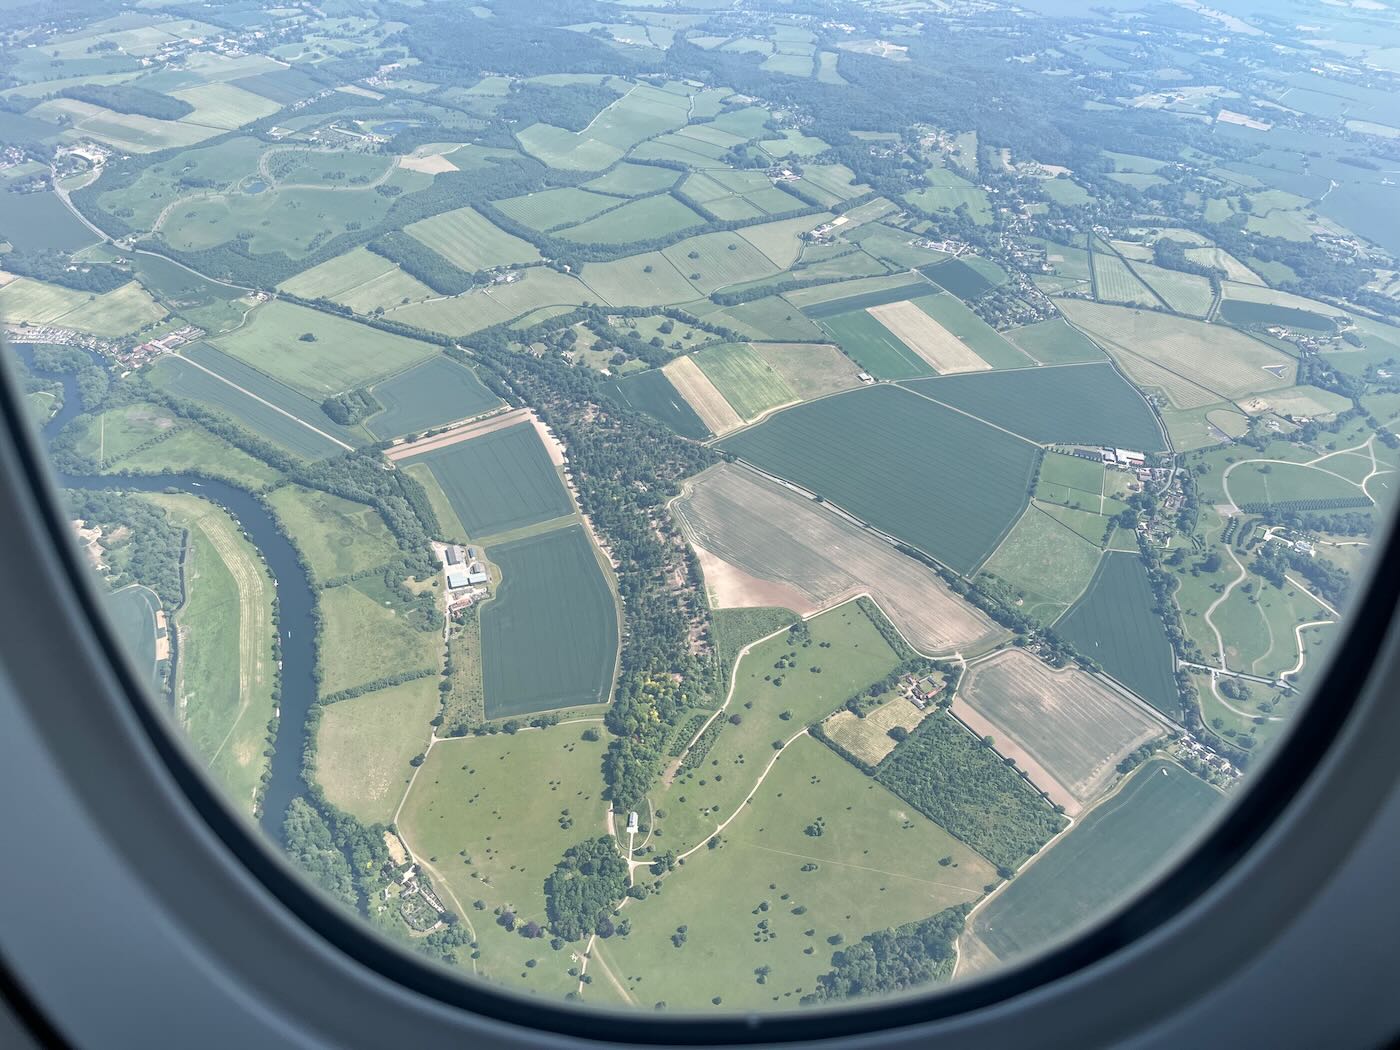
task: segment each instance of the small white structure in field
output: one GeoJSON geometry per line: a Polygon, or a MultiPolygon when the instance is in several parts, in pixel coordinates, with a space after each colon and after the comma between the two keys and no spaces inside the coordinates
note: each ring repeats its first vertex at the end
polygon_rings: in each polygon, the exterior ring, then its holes
{"type": "Polygon", "coordinates": [[[631,811],[628,817],[626,829],[629,834],[633,834],[637,833],[639,826],[639,819],[637,811],[631,811]]]}

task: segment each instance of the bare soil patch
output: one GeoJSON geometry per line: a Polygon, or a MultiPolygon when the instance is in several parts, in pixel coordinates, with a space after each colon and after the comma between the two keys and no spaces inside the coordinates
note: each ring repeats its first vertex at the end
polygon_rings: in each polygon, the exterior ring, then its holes
{"type": "Polygon", "coordinates": [[[975,371],[990,370],[991,366],[968,346],[909,300],[885,305],[868,307],[867,312],[940,374],[951,374],[975,371]]]}

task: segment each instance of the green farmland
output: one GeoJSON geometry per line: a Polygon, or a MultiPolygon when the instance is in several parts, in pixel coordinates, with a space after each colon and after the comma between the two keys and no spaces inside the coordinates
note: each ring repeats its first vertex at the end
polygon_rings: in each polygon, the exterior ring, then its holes
{"type": "Polygon", "coordinates": [[[439,355],[372,387],[372,394],[384,409],[366,421],[365,425],[377,438],[385,439],[417,432],[483,413],[499,405],[500,399],[485,387],[471,369],[439,355]]]}
{"type": "Polygon", "coordinates": [[[608,701],[618,646],[617,616],[611,591],[584,528],[575,525],[493,547],[489,553],[503,575],[496,595],[482,611],[481,626],[486,714],[490,719],[608,701]]]}
{"type": "Polygon", "coordinates": [[[1144,764],[1118,792],[1086,815],[1075,828],[1014,880],[976,916],[972,930],[999,959],[1010,959],[1046,945],[1096,917],[1144,882],[1203,827],[1224,800],[1224,796],[1170,761],[1156,760],[1144,764]]]}
{"type": "Polygon", "coordinates": [[[282,526],[301,552],[317,578],[327,580],[383,565],[402,557],[393,536],[375,509],[322,491],[289,484],[275,490],[266,498],[282,526]]]}
{"type": "Polygon", "coordinates": [[[1094,575],[1101,553],[1096,545],[1061,523],[1036,505],[1031,504],[997,551],[982,566],[983,573],[997,577],[1016,592],[1027,615],[1048,623],[1056,618],[1081,595],[1094,575]]]}
{"type": "Polygon", "coordinates": [[[1038,362],[1045,365],[1096,362],[1104,361],[1107,355],[1082,333],[1068,325],[1064,318],[1058,318],[1014,329],[1004,334],[1010,341],[1038,362]]]}
{"type": "Polygon", "coordinates": [[[1093,365],[1017,370],[948,376],[909,383],[911,389],[1040,443],[1110,446],[1152,452],[1166,448],[1160,425],[1140,393],[1107,362],[1093,365]]]}
{"type": "Polygon", "coordinates": [[[528,421],[423,453],[413,461],[428,464],[469,536],[477,539],[553,519],[573,512],[573,504],[533,425],[528,421]]]}
{"type": "Polygon", "coordinates": [[[903,542],[921,549],[961,573],[971,572],[1005,535],[1025,505],[1039,453],[1034,445],[900,388],[876,385],[782,411],[756,427],[724,440],[720,447],[765,470],[794,481],[903,542]],[[938,455],[917,454],[937,449],[938,455]]]}
{"type": "Polygon", "coordinates": [[[466,207],[436,215],[405,227],[405,232],[462,269],[470,273],[498,266],[533,262],[539,259],[539,253],[532,245],[496,227],[472,208],[466,207]]]}
{"type": "Polygon", "coordinates": [[[693,409],[678,392],[662,369],[651,369],[614,381],[609,387],[627,405],[660,421],[681,436],[704,441],[713,435],[693,409]]]}
{"type": "Polygon", "coordinates": [[[877,379],[898,380],[926,377],[934,374],[933,369],[914,351],[907,346],[863,308],[846,313],[821,316],[819,323],[859,367],[877,379]]]}
{"type": "Polygon", "coordinates": [[[1100,664],[1105,671],[1172,718],[1182,717],[1175,680],[1172,648],[1163,625],[1154,611],[1155,600],[1140,558],[1136,553],[1110,552],[1104,556],[1089,587],[1081,599],[1054,625],[1055,632],[1082,654],[1100,664]]]}
{"type": "Polygon", "coordinates": [[[107,595],[106,611],[122,648],[141,681],[157,695],[161,686],[161,676],[156,654],[157,632],[156,612],[161,608],[158,596],[147,587],[129,585],[107,595]]]}
{"type": "Polygon", "coordinates": [[[728,402],[743,419],[750,420],[773,407],[793,401],[797,398],[781,376],[748,344],[732,343],[707,348],[693,355],[695,362],[728,402]]]}

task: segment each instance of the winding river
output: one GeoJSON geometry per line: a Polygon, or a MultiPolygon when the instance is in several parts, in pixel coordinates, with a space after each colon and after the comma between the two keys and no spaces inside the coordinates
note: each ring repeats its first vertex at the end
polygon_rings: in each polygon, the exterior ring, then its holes
{"type": "MultiPolygon", "coordinates": [[[[224,483],[183,474],[171,473],[141,476],[83,476],[55,475],[59,485],[70,488],[149,492],[182,491],[217,503],[234,517],[263,556],[277,587],[282,666],[279,726],[269,780],[264,791],[262,827],[276,841],[281,842],[283,818],[291,801],[305,791],[301,776],[303,754],[307,738],[307,718],[316,696],[315,669],[314,592],[293,547],[262,502],[246,491],[224,483]]],[[[46,435],[56,434],[81,411],[75,376],[69,373],[50,373],[33,368],[33,345],[12,344],[35,375],[63,383],[63,407],[43,428],[46,435]]]]}

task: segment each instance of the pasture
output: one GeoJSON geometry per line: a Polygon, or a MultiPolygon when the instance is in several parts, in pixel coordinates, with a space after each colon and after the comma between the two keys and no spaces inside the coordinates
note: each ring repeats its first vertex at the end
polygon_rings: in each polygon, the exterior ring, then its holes
{"type": "Polygon", "coordinates": [[[897,745],[891,733],[895,728],[910,732],[935,708],[929,706],[920,711],[907,697],[891,694],[889,699],[859,716],[845,707],[828,717],[822,724],[822,729],[828,738],[872,768],[878,765],[897,745]]]}
{"type": "Polygon", "coordinates": [[[1224,800],[1224,795],[1171,762],[1156,759],[1142,765],[1117,793],[1093,809],[1080,823],[986,905],[975,918],[971,932],[1000,959],[1009,960],[1046,946],[1102,915],[1139,886],[1145,885],[1185,844],[1198,835],[1224,800]]]}
{"type": "Polygon", "coordinates": [[[650,252],[607,262],[585,263],[580,273],[581,280],[603,301],[616,305],[657,306],[688,302],[696,296],[695,288],[662,252],[650,252]]]}
{"type": "Polygon", "coordinates": [[[1155,307],[1159,305],[1157,297],[1136,275],[1126,262],[1116,254],[1103,251],[1095,251],[1092,256],[1093,278],[1095,297],[1101,302],[1141,306],[1155,307]]]}
{"type": "Polygon", "coordinates": [[[862,311],[869,307],[928,295],[932,287],[928,282],[906,273],[897,273],[793,290],[785,293],[783,297],[810,318],[816,320],[853,311],[862,311]]]}
{"type": "Polygon", "coordinates": [[[776,273],[777,269],[763,253],[737,232],[707,234],[687,239],[662,250],[662,254],[699,294],[706,295],[720,288],[749,281],[776,273]]]}
{"type": "Polygon", "coordinates": [[[220,507],[192,496],[167,494],[148,497],[166,510],[173,523],[188,528],[189,546],[185,555],[185,602],[172,616],[179,638],[174,690],[176,715],[208,770],[241,813],[251,814],[264,767],[268,723],[273,713],[277,671],[273,658],[273,584],[256,549],[241,533],[237,523],[220,507]]]}
{"type": "Polygon", "coordinates": [[[775,343],[752,343],[753,349],[772,367],[797,397],[806,400],[858,386],[857,369],[853,362],[832,345],[824,343],[775,343]]]}
{"type": "Polygon", "coordinates": [[[377,438],[385,439],[418,432],[483,413],[501,405],[500,399],[485,387],[469,367],[439,355],[373,386],[370,391],[385,409],[366,420],[365,425],[377,438]]]}
{"type": "Polygon", "coordinates": [[[428,722],[439,712],[440,700],[437,678],[425,677],[323,706],[317,733],[315,776],[330,802],[352,814],[365,825],[391,823],[412,775],[411,758],[425,750],[432,728],[428,722]]]}
{"type": "Polygon", "coordinates": [[[358,247],[308,269],[282,282],[278,288],[299,297],[309,299],[325,298],[339,301],[337,297],[375,281],[397,268],[395,264],[363,247],[358,247]]]}
{"type": "Polygon", "coordinates": [[[96,414],[81,414],[69,424],[66,431],[71,438],[74,451],[95,461],[100,468],[117,461],[147,441],[178,427],[183,422],[167,409],[147,403],[137,402],[108,409],[96,414]]]}
{"type": "Polygon", "coordinates": [[[1025,614],[1043,622],[1051,622],[1080,597],[1094,575],[1100,556],[1100,548],[1032,503],[1026,510],[1003,542],[982,566],[982,574],[995,577],[1014,591],[1025,614]]]}
{"type": "Polygon", "coordinates": [[[681,436],[703,441],[712,436],[710,431],[661,369],[650,369],[612,382],[609,387],[625,404],[658,420],[681,436]]]}
{"type": "Polygon", "coordinates": [[[878,379],[897,380],[924,377],[933,374],[933,369],[925,359],[905,344],[892,332],[871,314],[869,308],[821,317],[819,323],[861,370],[878,379]]]}
{"type": "Polygon", "coordinates": [[[587,244],[619,245],[637,241],[671,237],[705,223],[701,217],[671,194],[661,194],[637,199],[587,221],[560,230],[557,235],[566,240],[587,244]]]}
{"type": "Polygon", "coordinates": [[[511,218],[540,232],[576,224],[617,206],[619,202],[614,198],[574,187],[562,187],[493,202],[493,206],[511,218]]]}
{"type": "Polygon", "coordinates": [[[1174,675],[1174,655],[1161,620],[1154,611],[1155,600],[1143,565],[1137,553],[1109,551],[1103,557],[1086,593],[1054,625],[1055,632],[1083,655],[1099,664],[1106,672],[1168,716],[1179,720],[1181,711],[1174,675]]]}
{"type": "Polygon", "coordinates": [[[322,491],[289,484],[275,490],[266,497],[266,501],[318,580],[325,581],[379,566],[404,557],[394,537],[375,508],[322,491]]]}
{"type": "Polygon", "coordinates": [[[211,340],[221,351],[315,399],[369,384],[405,369],[438,353],[436,346],[364,326],[339,317],[281,301],[271,301],[250,312],[247,324],[236,332],[211,340]]]}
{"type": "Polygon", "coordinates": [[[1214,292],[1208,278],[1202,276],[1164,268],[1145,262],[1133,263],[1133,268],[1137,274],[1172,310],[1185,315],[1204,318],[1209,312],[1214,301],[1214,292]]]}
{"type": "Polygon", "coordinates": [[[532,423],[527,421],[414,455],[413,462],[426,464],[432,470],[468,535],[476,539],[538,523],[569,514],[574,510],[572,500],[532,423]]]}
{"type": "Polygon", "coordinates": [[[227,480],[240,487],[259,490],[282,479],[277,470],[196,424],[176,430],[171,437],[133,452],[123,457],[115,468],[139,473],[194,472],[227,480]]]}
{"type": "Polygon", "coordinates": [[[776,296],[769,296],[722,309],[711,304],[687,307],[703,319],[735,329],[749,338],[771,340],[819,341],[823,338],[822,330],[783,298],[776,296]]]}
{"type": "Polygon", "coordinates": [[[671,169],[648,165],[629,163],[623,163],[585,184],[583,188],[591,191],[627,197],[633,197],[668,189],[678,181],[680,174],[671,169]]]}
{"type": "Polygon", "coordinates": [[[1291,386],[1296,382],[1296,360],[1234,329],[1150,311],[1139,311],[1076,300],[1063,300],[1060,305],[1066,317],[1107,349],[1142,386],[1161,386],[1177,407],[1188,408],[1222,399],[1236,399],[1262,391],[1291,386]],[[1218,395],[1200,403],[1197,392],[1202,389],[1218,395]]]}
{"type": "MultiPolygon", "coordinates": [[[[830,967],[834,943],[853,943],[871,931],[927,917],[947,907],[976,899],[994,875],[991,865],[952,836],[908,807],[815,740],[800,737],[785,750],[748,805],[724,832],[716,849],[702,849],[663,881],[664,891],[630,903],[623,913],[633,923],[630,935],[595,942],[593,951],[639,1004],[665,1001],[671,1010],[714,1011],[717,998],[723,1011],[771,1008],[774,998],[794,1005],[830,967]],[[805,835],[803,828],[821,818],[822,836],[805,835]],[[683,926],[686,932],[678,947],[671,938],[683,926]],[[755,977],[765,966],[763,984],[755,977]]],[[[661,838],[658,848],[689,846],[661,838]]]]}
{"type": "MultiPolygon", "coordinates": [[[[741,236],[764,254],[778,269],[787,269],[800,257],[803,243],[803,234],[832,219],[831,213],[824,212],[745,227],[740,232],[741,236]]],[[[799,202],[794,202],[794,206],[800,206],[799,202]]]]}
{"type": "Polygon", "coordinates": [[[612,592],[588,535],[580,525],[574,525],[492,547],[490,556],[503,575],[495,595],[480,614],[486,717],[497,718],[609,701],[618,648],[618,617],[612,592]]]}
{"type": "Polygon", "coordinates": [[[105,612],[114,630],[119,644],[143,685],[149,690],[152,701],[163,706],[165,698],[159,695],[162,683],[157,652],[158,630],[156,616],[161,607],[158,596],[146,586],[128,585],[106,595],[105,612]]]}
{"type": "Polygon", "coordinates": [[[721,447],[768,471],[790,479],[907,544],[919,548],[960,573],[970,573],[1000,541],[1024,507],[1039,453],[1035,446],[900,388],[876,385],[785,410],[755,427],[722,442],[721,447]],[[915,450],[937,450],[937,455],[911,456],[915,450]]]}
{"type": "Polygon", "coordinates": [[[405,232],[462,269],[470,273],[495,267],[536,262],[540,257],[534,246],[496,227],[473,208],[463,207],[412,223],[405,227],[405,232]]]}
{"type": "MultiPolygon", "coordinates": [[[[1229,499],[1237,506],[1256,505],[1287,506],[1313,500],[1353,500],[1369,502],[1369,498],[1358,484],[1339,474],[1346,468],[1338,459],[1331,459],[1313,467],[1293,463],[1244,461],[1229,465],[1223,483],[1229,499]]],[[[1362,458],[1357,465],[1362,477],[1370,468],[1369,460],[1362,458]]]]}
{"type": "Polygon", "coordinates": [[[1024,650],[1007,650],[967,668],[951,711],[978,735],[993,735],[996,749],[1030,774],[1031,780],[1072,815],[1103,791],[1115,778],[1117,764],[1142,745],[1164,735],[1162,724],[1107,685],[1076,668],[1054,670],[1024,650]]]}
{"type": "Polygon", "coordinates": [[[406,620],[401,608],[368,592],[383,589],[382,582],[371,576],[367,585],[346,584],[319,591],[322,630],[318,654],[321,677],[319,692],[323,696],[378,681],[393,675],[422,670],[437,671],[440,662],[442,642],[441,631],[433,629],[422,630],[406,620]]]}
{"type": "Polygon", "coordinates": [[[1041,365],[1100,362],[1106,360],[1106,355],[1081,332],[1071,326],[1062,318],[1058,318],[1014,329],[1004,334],[1006,338],[1041,365]]]}
{"type": "Polygon", "coordinates": [[[983,646],[1002,633],[986,616],[953,594],[939,576],[923,564],[896,551],[889,544],[806,498],[739,466],[722,463],[692,480],[672,507],[687,538],[723,565],[705,564],[706,584],[713,607],[771,605],[779,596],[804,611],[827,607],[866,591],[912,645],[927,653],[944,653],[983,646]],[[778,588],[754,588],[749,580],[767,581],[778,588]]]}
{"type": "Polygon", "coordinates": [[[1160,423],[1139,392],[1121,377],[1111,364],[1107,363],[1020,370],[920,380],[908,383],[909,389],[1012,431],[1038,443],[1111,446],[1150,452],[1166,448],[1160,423]]]}
{"type": "Polygon", "coordinates": [[[783,379],[749,344],[728,343],[709,347],[694,354],[693,359],[726,400],[744,420],[752,420],[767,410],[796,400],[795,395],[783,379]]]}

